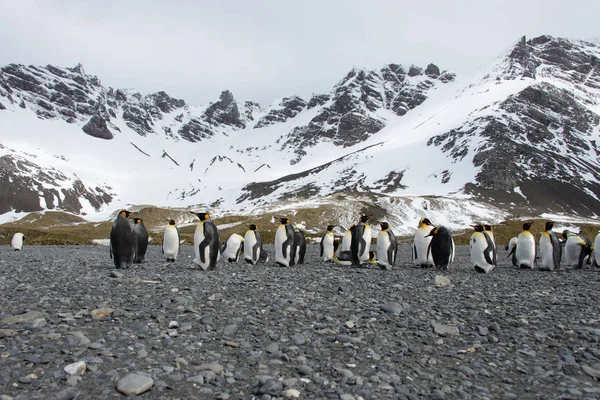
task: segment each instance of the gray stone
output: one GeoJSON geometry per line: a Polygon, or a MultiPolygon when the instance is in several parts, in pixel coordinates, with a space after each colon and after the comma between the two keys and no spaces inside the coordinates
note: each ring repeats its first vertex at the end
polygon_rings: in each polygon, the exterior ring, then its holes
{"type": "Polygon", "coordinates": [[[403,306],[396,302],[388,302],[388,303],[381,305],[380,308],[383,311],[387,313],[398,314],[400,314],[403,310],[403,306]]]}
{"type": "Polygon", "coordinates": [[[135,396],[139,394],[143,393],[149,390],[153,386],[154,382],[152,378],[146,375],[139,373],[130,373],[118,381],[117,386],[117,390],[123,394],[127,396],[135,396]]]}
{"type": "Polygon", "coordinates": [[[25,313],[17,315],[8,316],[0,320],[0,325],[8,325],[19,324],[32,323],[39,319],[44,319],[44,314],[40,312],[36,311],[30,311],[25,313]]]}
{"type": "Polygon", "coordinates": [[[441,336],[445,336],[450,335],[450,336],[459,335],[459,331],[458,327],[453,326],[449,325],[445,325],[434,322],[431,323],[431,324],[435,333],[441,336]]]}
{"type": "Polygon", "coordinates": [[[238,331],[239,327],[237,324],[233,324],[226,326],[223,330],[223,335],[226,336],[232,336],[238,331]]]}

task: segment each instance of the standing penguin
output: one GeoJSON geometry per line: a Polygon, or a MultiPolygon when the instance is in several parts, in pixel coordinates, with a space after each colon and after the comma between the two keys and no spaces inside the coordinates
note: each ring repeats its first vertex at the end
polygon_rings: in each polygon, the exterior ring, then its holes
{"type": "Polygon", "coordinates": [[[148,234],[146,229],[141,218],[134,218],[134,240],[135,246],[134,259],[134,263],[143,263],[147,249],[148,245],[148,234]]]}
{"type": "Polygon", "coordinates": [[[221,250],[221,254],[227,262],[238,262],[240,254],[244,251],[244,238],[240,235],[236,233],[232,233],[229,237],[223,246],[221,250]]]}
{"type": "Polygon", "coordinates": [[[552,221],[547,221],[545,225],[545,229],[541,234],[539,243],[540,265],[538,265],[540,270],[544,270],[553,271],[559,268],[562,254],[562,247],[560,242],[552,230],[554,222],[552,221]]]}
{"type": "Polygon", "coordinates": [[[114,264],[117,269],[130,267],[133,263],[135,248],[135,239],[133,225],[129,222],[128,218],[131,212],[122,209],[119,213],[113,223],[110,235],[110,254],[112,259],[113,257],[114,264]]]}
{"type": "Polygon", "coordinates": [[[412,258],[415,265],[422,267],[430,267],[434,265],[431,255],[428,251],[429,245],[431,241],[431,237],[428,235],[434,227],[428,218],[421,218],[418,225],[418,228],[415,234],[412,251],[412,258]]]}
{"type": "Polygon", "coordinates": [[[354,230],[356,225],[353,224],[351,227],[346,230],[345,231],[342,237],[341,243],[340,245],[336,247],[335,251],[338,255],[342,252],[346,251],[351,252],[352,233],[354,230]]]}
{"type": "Polygon", "coordinates": [[[593,246],[589,240],[585,236],[567,230],[563,231],[563,236],[566,240],[565,247],[565,257],[567,265],[580,269],[583,268],[584,261],[592,254],[593,246]]]}
{"type": "Polygon", "coordinates": [[[507,258],[512,256],[511,260],[513,266],[518,266],[516,257],[517,237],[512,237],[504,248],[509,252],[507,258]]]}
{"type": "Polygon", "coordinates": [[[533,222],[528,222],[523,224],[523,229],[521,233],[517,236],[517,243],[515,251],[515,255],[517,264],[520,268],[525,269],[533,269],[535,265],[536,252],[535,239],[532,233],[529,231],[533,222]]]}
{"type": "Polygon", "coordinates": [[[494,265],[497,266],[497,249],[495,239],[495,237],[492,226],[485,224],[483,226],[484,229],[484,233],[490,238],[491,242],[493,245],[493,256],[492,260],[494,265]]]}
{"type": "Polygon", "coordinates": [[[327,225],[327,231],[322,237],[320,244],[320,258],[325,262],[329,261],[333,261],[334,247],[334,238],[333,229],[336,225],[327,225]]]}
{"type": "Polygon", "coordinates": [[[171,219],[168,219],[169,225],[165,229],[162,247],[162,251],[168,262],[174,262],[178,256],[180,249],[180,242],[179,231],[175,225],[175,221],[171,219]]]}
{"type": "Polygon", "coordinates": [[[279,218],[280,224],[276,231],[275,238],[275,251],[276,263],[285,267],[293,266],[296,258],[296,252],[294,228],[289,219],[287,218],[279,218]]]}
{"type": "Polygon", "coordinates": [[[334,243],[334,248],[333,261],[337,264],[345,266],[349,266],[352,265],[352,255],[350,251],[351,250],[341,250],[338,242],[336,240],[334,243]]]}
{"type": "Polygon", "coordinates": [[[194,247],[196,256],[193,260],[194,263],[204,270],[212,269],[216,269],[216,264],[220,257],[220,253],[219,249],[220,245],[220,239],[217,227],[210,219],[210,214],[206,212],[202,213],[190,212],[197,216],[200,220],[195,230],[194,237],[194,247]]]}
{"type": "Polygon", "coordinates": [[[16,251],[21,251],[22,249],[25,237],[23,233],[15,233],[11,241],[11,247],[16,251]]]}
{"type": "Polygon", "coordinates": [[[593,259],[593,266],[596,267],[600,266],[600,230],[594,240],[593,259]]]}
{"type": "Polygon", "coordinates": [[[294,244],[296,248],[296,253],[295,264],[299,265],[300,264],[304,264],[304,259],[306,251],[306,241],[304,232],[295,228],[294,233],[294,244]]]}
{"type": "Polygon", "coordinates": [[[371,243],[371,229],[368,221],[371,215],[365,215],[360,217],[360,222],[356,225],[352,231],[351,250],[354,265],[358,265],[369,262],[369,255],[371,243]]]}
{"type": "Polygon", "coordinates": [[[470,239],[470,255],[472,264],[477,272],[488,273],[494,269],[496,265],[496,261],[495,252],[496,254],[495,244],[492,238],[485,230],[484,226],[480,224],[473,226],[474,231],[470,239]]]}
{"type": "Polygon", "coordinates": [[[377,264],[384,269],[391,269],[395,264],[397,253],[397,241],[395,236],[390,227],[388,222],[379,222],[381,229],[378,235],[377,240],[376,252],[377,256],[377,264]]]}
{"type": "Polygon", "coordinates": [[[260,234],[257,229],[257,225],[253,224],[248,225],[249,230],[245,233],[244,240],[244,255],[246,262],[256,265],[260,259],[262,251],[262,247],[263,243],[260,234]]]}
{"type": "Polygon", "coordinates": [[[434,264],[437,269],[443,270],[447,270],[449,265],[453,262],[455,254],[455,245],[450,231],[445,226],[440,226],[432,229],[430,233],[425,237],[431,237],[431,241],[429,245],[426,257],[428,258],[431,252],[431,254],[434,264]]]}

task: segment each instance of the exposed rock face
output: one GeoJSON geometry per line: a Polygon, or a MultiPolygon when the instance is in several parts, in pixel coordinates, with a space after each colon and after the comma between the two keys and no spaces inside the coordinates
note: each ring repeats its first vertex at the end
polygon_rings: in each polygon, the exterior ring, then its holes
{"type": "Polygon", "coordinates": [[[114,136],[107,127],[106,122],[102,117],[95,115],[82,127],[82,130],[89,135],[95,137],[105,139],[112,139],[114,136]]]}
{"type": "Polygon", "coordinates": [[[204,113],[204,119],[210,124],[220,124],[233,126],[240,129],[245,128],[245,124],[241,119],[239,110],[232,93],[227,90],[221,93],[219,101],[210,105],[204,113]]]}
{"type": "Polygon", "coordinates": [[[259,128],[280,122],[284,122],[291,118],[293,118],[299,113],[306,108],[307,104],[304,100],[297,96],[283,98],[278,104],[279,108],[271,108],[268,113],[257,122],[254,128],[259,128]]]}

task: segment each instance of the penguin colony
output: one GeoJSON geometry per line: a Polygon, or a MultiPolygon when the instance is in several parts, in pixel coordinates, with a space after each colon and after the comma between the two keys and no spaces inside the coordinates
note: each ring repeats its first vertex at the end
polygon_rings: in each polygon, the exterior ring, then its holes
{"type": "MultiPolygon", "coordinates": [[[[580,269],[587,263],[597,267],[600,256],[600,231],[593,244],[585,235],[565,230],[558,236],[553,230],[554,222],[548,221],[540,235],[538,248],[534,236],[530,231],[533,222],[525,222],[519,235],[510,239],[505,248],[514,266],[524,269],[535,269],[554,271],[560,268],[563,253],[567,266],[580,269]]],[[[380,227],[376,243],[376,251],[371,251],[371,227],[369,223],[371,215],[362,215],[356,224],[345,230],[339,242],[332,233],[336,225],[328,225],[320,243],[320,260],[347,266],[359,266],[363,264],[375,264],[386,270],[393,268],[397,257],[397,240],[388,222],[379,222],[380,227]]],[[[221,256],[227,262],[238,262],[241,256],[249,264],[266,263],[269,259],[256,224],[247,225],[248,229],[243,237],[235,233],[231,234],[221,248],[219,232],[209,213],[192,212],[199,220],[194,235],[195,257],[192,262],[203,270],[215,269],[221,256]]],[[[438,270],[448,270],[455,258],[455,244],[451,233],[445,226],[435,226],[428,218],[421,218],[418,224],[412,247],[412,260],[415,265],[424,268],[435,266],[438,270]]],[[[119,212],[113,224],[110,236],[110,254],[116,268],[128,268],[134,263],[143,263],[148,244],[148,234],[141,218],[129,219],[131,212],[124,210],[119,212]]],[[[285,267],[303,264],[306,250],[306,240],[304,232],[294,227],[289,218],[281,217],[275,235],[275,264],[285,267]]],[[[489,274],[497,265],[497,248],[492,226],[480,223],[472,226],[473,232],[469,241],[471,263],[476,272],[489,274]]],[[[179,233],[174,220],[170,219],[164,233],[162,252],[168,262],[175,262],[179,253],[180,245],[179,233]]],[[[11,246],[16,250],[21,250],[24,238],[23,234],[15,233],[11,246]]]]}

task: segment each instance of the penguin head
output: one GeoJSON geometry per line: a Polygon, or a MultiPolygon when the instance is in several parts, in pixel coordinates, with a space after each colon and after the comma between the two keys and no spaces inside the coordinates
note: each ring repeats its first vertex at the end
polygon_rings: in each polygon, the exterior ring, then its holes
{"type": "Polygon", "coordinates": [[[384,230],[389,229],[389,223],[387,222],[379,222],[379,224],[381,228],[381,230],[384,230]]]}
{"type": "Polygon", "coordinates": [[[257,230],[258,226],[255,224],[249,224],[251,225],[247,225],[250,230],[257,230]]]}
{"type": "Polygon", "coordinates": [[[480,224],[477,224],[472,226],[476,233],[477,232],[483,232],[484,230],[484,226],[480,224]]]}
{"type": "Polygon", "coordinates": [[[328,225],[326,229],[328,230],[326,231],[332,231],[335,226],[336,225],[328,225]]]}
{"type": "Polygon", "coordinates": [[[493,230],[491,225],[485,224],[483,225],[484,231],[489,231],[491,232],[493,230]]]}
{"type": "Polygon", "coordinates": [[[365,223],[367,223],[370,218],[373,215],[364,215],[360,217],[360,222],[365,223]]]}
{"type": "Polygon", "coordinates": [[[137,217],[135,218],[133,218],[134,223],[137,224],[143,222],[143,220],[141,218],[137,217]]]}
{"type": "Polygon", "coordinates": [[[527,222],[523,224],[523,229],[524,231],[528,231],[533,223],[533,221],[531,222],[527,222]]]}
{"type": "Polygon", "coordinates": [[[173,219],[169,219],[167,220],[169,224],[170,225],[174,225],[176,224],[174,220],[173,219]]]}
{"type": "Polygon", "coordinates": [[[195,215],[202,221],[204,221],[210,219],[210,214],[208,212],[200,213],[194,212],[190,212],[195,215]]]}
{"type": "Polygon", "coordinates": [[[291,222],[289,218],[281,217],[279,218],[278,218],[280,222],[280,223],[284,225],[289,223],[291,222]]]}
{"type": "Polygon", "coordinates": [[[421,218],[418,225],[418,228],[420,228],[425,225],[430,226],[434,226],[428,218],[421,218]]]}
{"type": "Polygon", "coordinates": [[[564,231],[563,229],[562,235],[564,239],[567,239],[569,235],[573,235],[574,234],[570,231],[565,229],[564,231]]]}
{"type": "Polygon", "coordinates": [[[440,228],[436,227],[432,229],[429,234],[424,237],[432,237],[438,234],[439,233],[439,229],[440,228]]]}
{"type": "Polygon", "coordinates": [[[545,224],[545,231],[551,231],[553,227],[554,222],[552,221],[547,221],[545,224]]]}
{"type": "Polygon", "coordinates": [[[127,218],[128,218],[131,213],[131,212],[126,210],[122,210],[118,213],[120,214],[127,218]]]}

